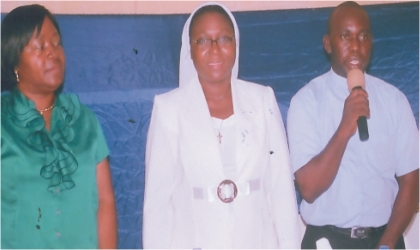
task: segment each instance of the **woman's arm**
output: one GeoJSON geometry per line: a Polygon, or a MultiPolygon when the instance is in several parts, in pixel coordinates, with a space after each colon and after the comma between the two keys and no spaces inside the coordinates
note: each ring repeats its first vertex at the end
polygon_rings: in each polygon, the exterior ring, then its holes
{"type": "Polygon", "coordinates": [[[175,184],[176,154],[176,149],[173,130],[177,125],[175,120],[176,115],[171,108],[171,103],[167,103],[165,97],[159,96],[155,96],[154,103],[147,138],[145,160],[145,180],[144,201],[143,214],[142,243],[144,249],[153,248],[166,249],[171,247],[173,232],[173,225],[174,221],[173,214],[172,196],[175,184]]]}
{"type": "Polygon", "coordinates": [[[278,236],[279,243],[281,249],[299,249],[301,240],[300,223],[300,218],[297,205],[296,196],[293,180],[293,176],[291,172],[289,154],[287,143],[287,139],[283,121],[281,115],[273,90],[268,87],[269,91],[268,95],[265,99],[267,103],[265,107],[270,139],[270,156],[271,200],[271,210],[278,236]]]}
{"type": "Polygon", "coordinates": [[[98,212],[98,238],[99,248],[116,249],[117,247],[117,220],[115,202],[110,169],[108,160],[107,157],[97,165],[97,180],[99,201],[98,212]]]}

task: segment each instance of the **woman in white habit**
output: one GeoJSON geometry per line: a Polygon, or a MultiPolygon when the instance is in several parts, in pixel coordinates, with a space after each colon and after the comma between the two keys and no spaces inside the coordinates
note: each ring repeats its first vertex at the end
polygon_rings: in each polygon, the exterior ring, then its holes
{"type": "Polygon", "coordinates": [[[143,248],[300,248],[299,218],[284,126],[274,94],[271,88],[238,79],[239,30],[232,14],[226,7],[217,3],[207,3],[198,7],[188,19],[183,29],[180,62],[180,87],[167,93],[155,97],[153,110],[148,135],[146,153],[146,172],[143,226],[143,248]]]}

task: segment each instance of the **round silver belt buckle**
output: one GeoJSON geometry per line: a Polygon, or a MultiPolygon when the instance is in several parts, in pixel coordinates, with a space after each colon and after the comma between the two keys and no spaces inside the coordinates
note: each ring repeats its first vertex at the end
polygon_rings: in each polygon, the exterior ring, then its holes
{"type": "Polygon", "coordinates": [[[225,203],[229,203],[233,201],[237,196],[238,191],[237,188],[236,184],[233,181],[229,180],[223,180],[219,185],[217,189],[217,194],[220,200],[225,203]]]}

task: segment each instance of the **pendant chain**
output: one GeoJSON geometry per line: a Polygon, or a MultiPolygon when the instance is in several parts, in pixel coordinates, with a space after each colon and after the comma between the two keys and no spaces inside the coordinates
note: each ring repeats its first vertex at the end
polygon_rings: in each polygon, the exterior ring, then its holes
{"type": "Polygon", "coordinates": [[[219,144],[221,144],[221,140],[223,136],[221,134],[221,128],[224,121],[223,119],[219,127],[218,135],[217,136],[219,140],[219,144]]]}
{"type": "Polygon", "coordinates": [[[41,109],[36,109],[42,116],[43,114],[43,113],[52,109],[53,109],[54,105],[53,103],[53,105],[45,109],[39,110],[41,109]]]}

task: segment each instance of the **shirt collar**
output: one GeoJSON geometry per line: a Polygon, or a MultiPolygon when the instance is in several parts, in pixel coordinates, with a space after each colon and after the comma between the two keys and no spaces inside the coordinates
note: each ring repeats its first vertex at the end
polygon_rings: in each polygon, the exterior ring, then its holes
{"type": "Polygon", "coordinates": [[[330,74],[332,79],[334,82],[338,82],[338,83],[347,85],[347,79],[339,75],[331,68],[330,70],[330,74]]]}

